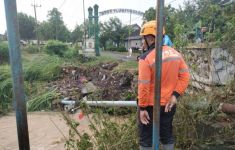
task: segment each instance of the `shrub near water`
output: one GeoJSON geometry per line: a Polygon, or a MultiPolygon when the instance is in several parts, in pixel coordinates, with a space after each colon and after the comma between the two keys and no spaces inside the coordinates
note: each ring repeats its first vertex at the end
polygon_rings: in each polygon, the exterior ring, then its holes
{"type": "Polygon", "coordinates": [[[79,51],[74,48],[70,48],[66,51],[65,51],[63,56],[66,58],[73,58],[78,57],[79,52],[78,54],[78,52],[79,51]]]}
{"type": "Polygon", "coordinates": [[[32,99],[28,101],[27,102],[27,110],[30,111],[36,111],[47,110],[51,110],[52,108],[52,101],[58,98],[59,94],[54,91],[47,91],[49,92],[41,93],[40,93],[32,99]]]}
{"type": "Polygon", "coordinates": [[[54,80],[58,78],[61,71],[61,67],[60,66],[61,62],[60,58],[59,58],[55,56],[51,56],[49,57],[41,58],[36,60],[32,63],[25,66],[24,71],[24,77],[26,81],[30,81],[31,82],[36,80],[41,81],[47,81],[54,80]]]}
{"type": "Polygon", "coordinates": [[[61,57],[64,56],[65,52],[68,50],[68,46],[64,43],[59,41],[53,40],[49,40],[51,41],[48,41],[45,47],[46,52],[51,55],[57,55],[61,57]]]}
{"type": "Polygon", "coordinates": [[[0,42],[0,64],[2,64],[8,62],[9,62],[9,53],[8,46],[6,42],[0,42]]]}

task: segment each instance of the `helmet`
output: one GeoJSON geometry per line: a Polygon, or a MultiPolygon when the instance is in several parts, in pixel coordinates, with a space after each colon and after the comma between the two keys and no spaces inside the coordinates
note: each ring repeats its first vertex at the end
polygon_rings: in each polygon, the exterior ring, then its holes
{"type": "MultiPolygon", "coordinates": [[[[153,21],[150,21],[144,24],[141,29],[140,34],[140,36],[151,35],[157,36],[156,35],[156,22],[157,24],[156,20],[151,20],[153,21]]],[[[163,34],[165,34],[165,30],[163,26],[163,34]]]]}

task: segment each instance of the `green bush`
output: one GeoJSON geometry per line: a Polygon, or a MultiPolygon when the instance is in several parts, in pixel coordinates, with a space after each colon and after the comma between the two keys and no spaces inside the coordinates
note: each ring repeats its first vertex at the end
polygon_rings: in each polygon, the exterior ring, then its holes
{"type": "Polygon", "coordinates": [[[126,52],[127,51],[125,47],[123,46],[116,48],[116,51],[121,52],[126,52]]]}
{"type": "Polygon", "coordinates": [[[26,81],[30,81],[30,82],[38,80],[39,81],[48,81],[53,80],[58,78],[61,71],[61,66],[60,68],[61,61],[58,57],[54,56],[49,56],[51,57],[47,57],[35,60],[33,63],[25,65],[24,72],[24,77],[26,81]]]}
{"type": "Polygon", "coordinates": [[[113,46],[109,46],[108,48],[107,46],[107,50],[112,51],[125,52],[127,51],[125,47],[124,46],[118,47],[113,46]]]}
{"type": "Polygon", "coordinates": [[[57,92],[53,91],[48,91],[50,92],[42,93],[44,94],[41,93],[36,96],[31,100],[27,101],[27,110],[30,111],[36,111],[47,110],[51,110],[52,108],[52,101],[58,98],[59,94],[57,92]]]}
{"type": "Polygon", "coordinates": [[[77,49],[71,48],[69,48],[66,52],[65,50],[64,57],[67,58],[71,58],[78,57],[78,53],[79,54],[77,49]]]}
{"type": "Polygon", "coordinates": [[[102,113],[102,111],[98,109],[96,109],[96,113],[92,114],[92,118],[89,112],[90,110],[85,109],[83,109],[83,110],[86,115],[86,116],[89,121],[89,127],[91,131],[90,135],[86,133],[81,134],[78,130],[79,123],[71,119],[68,115],[64,114],[63,115],[66,122],[70,129],[69,132],[69,138],[66,142],[65,147],[67,149],[74,149],[83,150],[87,149],[108,150],[134,150],[138,149],[138,141],[136,119],[136,113],[123,117],[118,119],[113,116],[112,116],[102,113]]]}
{"type": "Polygon", "coordinates": [[[6,42],[0,42],[0,64],[2,64],[8,62],[9,62],[9,53],[8,46],[6,42]]]}
{"type": "Polygon", "coordinates": [[[39,47],[36,45],[30,45],[32,44],[28,45],[22,48],[24,49],[21,49],[31,54],[36,53],[40,52],[39,51],[39,47]]]}
{"type": "Polygon", "coordinates": [[[64,56],[65,52],[68,50],[68,46],[64,43],[59,41],[53,40],[49,40],[51,41],[48,41],[45,47],[46,52],[51,55],[57,55],[61,57],[64,56]]]}

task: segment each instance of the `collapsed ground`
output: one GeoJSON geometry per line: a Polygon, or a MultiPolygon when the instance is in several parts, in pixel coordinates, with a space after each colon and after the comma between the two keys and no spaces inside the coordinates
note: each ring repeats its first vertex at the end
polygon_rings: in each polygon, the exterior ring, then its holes
{"type": "Polygon", "coordinates": [[[82,98],[83,94],[85,94],[83,90],[88,90],[85,92],[89,94],[91,93],[96,94],[98,100],[121,100],[121,99],[125,100],[136,97],[135,93],[136,93],[135,85],[136,85],[134,80],[137,73],[133,72],[126,71],[118,72],[113,71],[114,68],[118,66],[118,62],[102,63],[96,66],[87,68],[83,67],[84,68],[74,67],[63,67],[62,78],[56,81],[49,83],[49,86],[56,88],[58,92],[60,92],[62,97],[66,98],[78,100],[82,98]],[[129,97],[127,96],[129,93],[129,97]]]}

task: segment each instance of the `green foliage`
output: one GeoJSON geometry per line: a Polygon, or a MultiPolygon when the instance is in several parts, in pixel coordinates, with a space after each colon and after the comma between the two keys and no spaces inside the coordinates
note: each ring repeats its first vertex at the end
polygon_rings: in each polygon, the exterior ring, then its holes
{"type": "Polygon", "coordinates": [[[126,48],[124,46],[118,47],[113,46],[109,46],[108,45],[107,50],[112,51],[123,52],[127,52],[126,48]]]}
{"type": "Polygon", "coordinates": [[[51,57],[39,58],[37,59],[33,62],[24,66],[24,77],[26,81],[28,81],[32,82],[36,80],[41,81],[47,81],[54,80],[58,78],[61,71],[61,66],[60,68],[61,62],[60,58],[53,56],[49,56],[51,57]]]}
{"type": "Polygon", "coordinates": [[[226,22],[225,29],[226,31],[230,31],[229,32],[225,32],[222,37],[223,40],[226,41],[235,41],[235,33],[234,35],[235,31],[235,14],[234,14],[229,21],[226,22]]]}
{"type": "Polygon", "coordinates": [[[9,105],[11,104],[12,96],[12,80],[10,76],[10,67],[7,65],[3,65],[5,66],[0,66],[1,73],[0,76],[0,111],[7,112],[8,108],[9,110],[9,105]]]}
{"type": "Polygon", "coordinates": [[[65,145],[66,150],[74,149],[78,150],[82,150],[89,149],[93,147],[93,145],[90,140],[91,140],[91,137],[86,133],[85,132],[82,136],[79,132],[77,128],[79,125],[79,123],[73,120],[66,114],[62,113],[64,119],[69,127],[69,139],[66,140],[65,145]],[[78,138],[80,139],[77,139],[78,138]]]}
{"type": "Polygon", "coordinates": [[[231,104],[235,102],[235,95],[231,93],[235,91],[234,84],[235,86],[235,81],[229,85],[224,87],[216,87],[209,93],[198,92],[198,93],[194,92],[195,94],[183,96],[181,100],[179,105],[177,105],[177,112],[175,116],[174,123],[176,138],[176,143],[178,148],[183,149],[216,149],[215,147],[221,147],[217,149],[227,149],[231,144],[234,148],[234,143],[228,143],[235,140],[234,132],[235,130],[234,125],[234,121],[230,120],[233,116],[218,111],[219,104],[223,102],[224,103],[231,103],[231,104]]]}
{"type": "Polygon", "coordinates": [[[97,66],[97,64],[108,62],[113,61],[113,62],[116,61],[116,60],[110,57],[103,56],[97,57],[95,57],[91,58],[93,57],[88,58],[90,57],[86,57],[83,55],[79,55],[79,56],[78,60],[82,63],[83,63],[84,66],[88,67],[92,67],[97,66]]]}
{"type": "Polygon", "coordinates": [[[48,12],[48,20],[41,23],[39,27],[39,32],[41,39],[46,40],[53,40],[51,39],[57,40],[64,41],[64,42],[69,40],[70,33],[66,26],[65,25],[63,20],[62,15],[57,8],[54,8],[48,12]]]}
{"type": "Polygon", "coordinates": [[[68,46],[64,43],[59,41],[53,40],[49,40],[46,45],[45,48],[46,52],[51,55],[57,55],[61,57],[64,56],[65,52],[68,51],[68,46]]]}
{"type": "Polygon", "coordinates": [[[83,30],[81,25],[79,26],[78,24],[72,32],[70,36],[70,41],[74,43],[83,41],[83,33],[84,35],[83,30]]]}
{"type": "Polygon", "coordinates": [[[113,69],[115,70],[113,71],[118,71],[118,72],[126,70],[132,70],[137,71],[138,67],[138,62],[136,61],[126,61],[119,63],[119,65],[113,69]]]}
{"type": "Polygon", "coordinates": [[[177,38],[176,38],[174,42],[174,46],[178,49],[181,49],[187,45],[187,37],[185,35],[184,26],[179,24],[177,24],[174,29],[174,33],[177,38]]]}
{"type": "Polygon", "coordinates": [[[31,100],[27,101],[27,110],[30,111],[36,111],[47,110],[51,110],[52,106],[52,101],[58,99],[59,94],[57,92],[53,91],[47,91],[49,92],[41,93],[40,93],[37,95],[31,100]]]}
{"type": "Polygon", "coordinates": [[[106,43],[109,39],[113,44],[114,42],[117,47],[118,47],[122,44],[123,44],[128,35],[129,31],[127,26],[123,26],[123,25],[120,19],[116,18],[110,18],[110,20],[106,22],[100,24],[101,33],[100,34],[100,38],[101,48],[102,46],[105,50],[106,48],[106,43]]]}
{"type": "Polygon", "coordinates": [[[126,116],[121,119],[120,118],[116,120],[113,116],[110,116],[106,114],[102,113],[102,111],[98,109],[96,109],[96,114],[92,115],[88,114],[91,110],[85,107],[84,112],[88,115],[85,116],[88,118],[90,125],[90,129],[92,132],[90,135],[86,134],[81,135],[78,131],[76,127],[79,126],[79,123],[75,123],[67,116],[64,117],[68,124],[70,128],[70,138],[66,143],[66,149],[75,149],[82,150],[89,149],[108,150],[112,149],[113,150],[134,150],[138,149],[137,127],[136,122],[136,115],[135,113],[131,115],[126,116]],[[74,124],[76,125],[74,128],[74,124]],[[75,138],[78,137],[80,138],[75,138]]]}
{"type": "Polygon", "coordinates": [[[69,48],[66,52],[65,50],[64,57],[67,58],[71,58],[69,59],[73,58],[77,58],[79,55],[78,56],[79,52],[78,54],[79,51],[77,49],[73,48],[69,48]]]}
{"type": "Polygon", "coordinates": [[[155,20],[156,20],[156,10],[152,7],[149,8],[149,9],[145,11],[144,16],[144,20],[148,21],[155,20]]]}
{"type": "Polygon", "coordinates": [[[26,14],[22,13],[18,13],[19,27],[20,38],[25,40],[34,39],[35,39],[36,35],[35,33],[36,29],[35,26],[36,28],[36,22],[35,18],[31,17],[33,16],[29,16],[26,14]]]}
{"type": "Polygon", "coordinates": [[[0,64],[2,64],[8,62],[9,62],[9,53],[8,46],[6,42],[0,42],[0,64]]]}
{"type": "MultiPolygon", "coordinates": [[[[166,34],[169,35],[173,42],[176,47],[180,47],[185,46],[185,41],[186,43],[190,42],[183,39],[191,39],[190,43],[191,42],[195,41],[196,29],[197,28],[200,30],[201,27],[206,27],[207,31],[203,35],[203,40],[206,40],[206,42],[230,42],[235,40],[234,31],[235,33],[235,4],[226,5],[222,5],[223,1],[221,0],[212,1],[204,0],[200,0],[192,1],[188,0],[183,3],[183,6],[176,9],[171,7],[171,5],[166,6],[164,10],[165,26],[166,30],[166,34]],[[174,31],[177,29],[179,29],[179,27],[184,30],[179,35],[174,31]],[[198,22],[201,22],[199,26],[198,22]]],[[[146,21],[155,20],[155,9],[152,7],[145,11],[144,17],[146,21]]]]}
{"type": "Polygon", "coordinates": [[[37,45],[33,45],[29,44],[30,45],[27,45],[21,49],[24,51],[25,51],[30,54],[38,53],[40,49],[37,45]]]}
{"type": "MultiPolygon", "coordinates": [[[[8,65],[2,66],[4,65],[0,66],[1,73],[0,76],[0,113],[1,111],[5,113],[11,110],[12,106],[13,93],[12,86],[12,80],[10,70],[10,66],[8,65]]],[[[27,99],[33,95],[38,94],[38,92],[44,89],[44,85],[42,83],[30,84],[26,81],[25,83],[24,81],[24,88],[26,96],[27,99]]]]}

